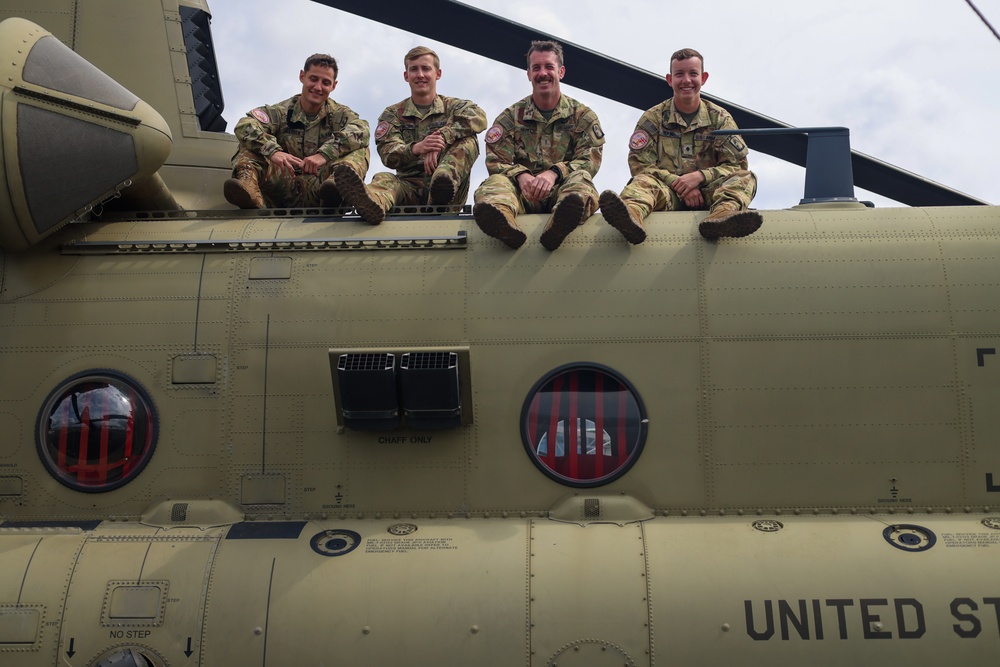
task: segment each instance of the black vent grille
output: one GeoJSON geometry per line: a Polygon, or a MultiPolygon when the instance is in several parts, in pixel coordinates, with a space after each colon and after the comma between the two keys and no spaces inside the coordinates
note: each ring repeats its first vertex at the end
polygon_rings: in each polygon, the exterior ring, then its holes
{"type": "Polygon", "coordinates": [[[394,363],[394,355],[389,353],[351,353],[341,355],[338,362],[338,370],[345,371],[353,371],[392,370],[394,363]]]}
{"type": "Polygon", "coordinates": [[[401,364],[401,368],[409,370],[441,370],[455,368],[457,365],[457,354],[453,352],[415,352],[402,354],[401,364]]]}
{"type": "Polygon", "coordinates": [[[171,522],[177,523],[178,522],[183,522],[187,521],[187,517],[188,503],[176,503],[172,506],[171,515],[171,522]]]}

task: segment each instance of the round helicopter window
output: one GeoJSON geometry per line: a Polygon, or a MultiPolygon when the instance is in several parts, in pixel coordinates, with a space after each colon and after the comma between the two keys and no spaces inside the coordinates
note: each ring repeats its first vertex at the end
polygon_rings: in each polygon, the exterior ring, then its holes
{"type": "Polygon", "coordinates": [[[39,415],[37,448],[43,464],[59,482],[78,491],[100,492],[118,488],[133,479],[148,462],[155,448],[156,432],[156,415],[151,401],[145,391],[130,377],[111,371],[93,371],[73,376],[50,394],[39,415]]]}
{"type": "Polygon", "coordinates": [[[525,400],[521,420],[522,442],[536,466],[550,478],[569,486],[588,487],[606,484],[622,476],[635,462],[644,446],[647,424],[645,409],[637,393],[627,380],[609,368],[594,364],[573,364],[552,370],[536,384],[525,400]]]}

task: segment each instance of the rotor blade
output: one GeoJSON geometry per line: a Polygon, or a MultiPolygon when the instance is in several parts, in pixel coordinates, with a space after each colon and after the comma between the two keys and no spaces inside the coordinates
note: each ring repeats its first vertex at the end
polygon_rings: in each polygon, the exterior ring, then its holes
{"type": "MultiPolygon", "coordinates": [[[[415,33],[520,69],[526,69],[526,53],[531,40],[553,39],[562,43],[568,67],[564,82],[575,87],[642,110],[649,108],[672,96],[672,90],[661,75],[635,67],[541,31],[453,0],[422,0],[417,6],[410,0],[312,0],[319,3],[406,31],[415,33]]],[[[912,206],[981,205],[988,203],[856,151],[852,151],[854,184],[858,187],[912,206]]],[[[782,135],[746,138],[746,143],[755,150],[804,167],[806,163],[807,137],[782,135]]],[[[783,128],[791,126],[720,98],[703,93],[703,97],[726,108],[741,128],[783,128]]]]}

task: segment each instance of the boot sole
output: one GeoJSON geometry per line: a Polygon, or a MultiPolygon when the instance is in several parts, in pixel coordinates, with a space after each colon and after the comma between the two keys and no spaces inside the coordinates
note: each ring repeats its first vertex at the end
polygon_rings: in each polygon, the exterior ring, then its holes
{"type": "Polygon", "coordinates": [[[763,222],[762,217],[759,213],[751,211],[742,211],[734,214],[720,221],[712,221],[706,220],[699,224],[699,233],[706,239],[713,240],[724,237],[737,238],[748,236],[758,230],[763,222]]]}
{"type": "Polygon", "coordinates": [[[430,188],[430,205],[443,206],[451,204],[456,194],[456,189],[454,184],[450,178],[446,176],[440,176],[433,179],[430,188]]]}
{"type": "Polygon", "coordinates": [[[647,234],[643,227],[637,225],[631,217],[626,206],[618,196],[607,192],[602,194],[599,200],[600,208],[606,222],[621,233],[630,244],[638,244],[645,241],[647,234]]]}
{"type": "Polygon", "coordinates": [[[335,175],[336,186],[342,196],[359,214],[367,222],[374,225],[380,224],[385,219],[385,212],[369,195],[363,181],[353,170],[346,166],[335,170],[335,175]]]}
{"type": "Polygon", "coordinates": [[[484,233],[501,241],[513,249],[520,248],[526,240],[526,236],[522,231],[511,225],[502,212],[491,204],[477,204],[474,210],[474,217],[477,224],[484,233]]]}
{"type": "Polygon", "coordinates": [[[558,248],[568,235],[580,225],[584,210],[584,201],[579,195],[573,194],[563,199],[555,208],[550,226],[543,232],[540,238],[540,242],[547,250],[552,251],[558,248]]]}

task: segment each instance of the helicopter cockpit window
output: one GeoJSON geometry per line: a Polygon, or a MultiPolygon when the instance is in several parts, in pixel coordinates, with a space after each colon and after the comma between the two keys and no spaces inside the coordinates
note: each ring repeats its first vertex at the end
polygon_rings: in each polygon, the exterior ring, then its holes
{"type": "Polygon", "coordinates": [[[50,394],[40,413],[38,423],[38,452],[45,467],[59,482],[78,491],[100,492],[118,488],[138,475],[151,457],[155,447],[157,424],[152,403],[140,386],[129,377],[110,371],[95,371],[72,377],[50,394]]]}
{"type": "Polygon", "coordinates": [[[523,444],[537,467],[550,478],[569,486],[588,487],[606,484],[623,475],[634,463],[640,454],[645,441],[647,421],[643,404],[633,387],[621,376],[611,369],[595,364],[575,364],[555,369],[540,380],[526,398],[522,412],[521,429],[523,444]]]}

